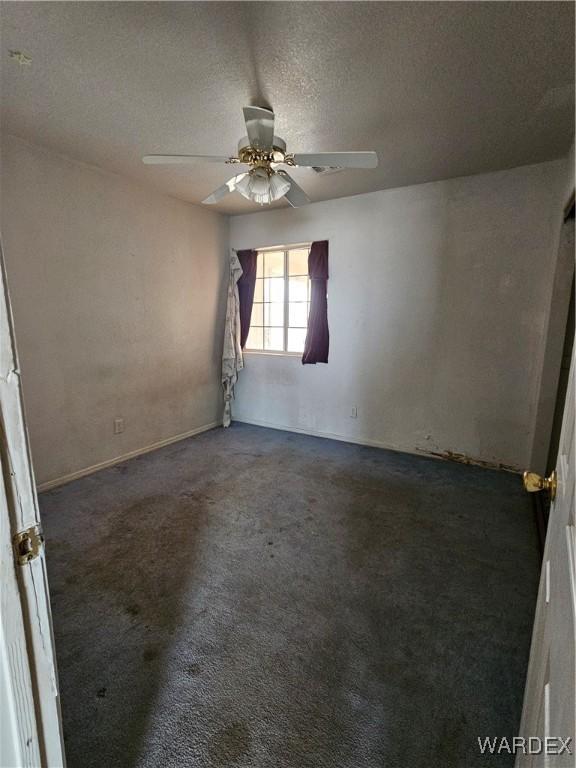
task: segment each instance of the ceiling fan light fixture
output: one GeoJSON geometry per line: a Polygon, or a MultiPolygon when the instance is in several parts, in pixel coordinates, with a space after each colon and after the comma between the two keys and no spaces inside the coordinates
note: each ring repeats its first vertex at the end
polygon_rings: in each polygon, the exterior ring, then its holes
{"type": "Polygon", "coordinates": [[[269,204],[280,198],[286,194],[290,188],[290,182],[274,171],[262,167],[258,167],[253,169],[242,179],[236,184],[236,190],[246,198],[260,205],[264,205],[269,204]]]}
{"type": "Polygon", "coordinates": [[[273,201],[283,197],[289,190],[291,186],[291,183],[279,173],[273,172],[269,180],[269,185],[271,196],[273,201]]]}
{"type": "Polygon", "coordinates": [[[263,168],[257,168],[248,175],[250,175],[249,186],[253,199],[267,199],[270,195],[270,182],[267,170],[263,168]]]}

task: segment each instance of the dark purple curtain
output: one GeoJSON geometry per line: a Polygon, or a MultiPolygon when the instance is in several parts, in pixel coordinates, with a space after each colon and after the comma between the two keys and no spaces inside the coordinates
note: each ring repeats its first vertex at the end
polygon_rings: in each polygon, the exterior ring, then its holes
{"type": "Polygon", "coordinates": [[[327,311],[328,252],[328,241],[319,241],[312,244],[308,260],[308,270],[311,281],[311,301],[307,332],[302,360],[302,364],[328,363],[329,335],[327,311]]]}
{"type": "Polygon", "coordinates": [[[257,251],[251,250],[245,250],[237,251],[237,255],[241,265],[243,273],[238,282],[240,325],[241,330],[240,339],[241,348],[244,349],[250,327],[250,322],[254,296],[257,267],[257,251]]]}

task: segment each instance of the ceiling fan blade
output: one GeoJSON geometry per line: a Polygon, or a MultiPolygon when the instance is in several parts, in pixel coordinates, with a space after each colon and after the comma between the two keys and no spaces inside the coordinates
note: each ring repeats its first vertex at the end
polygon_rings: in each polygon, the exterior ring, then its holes
{"type": "Polygon", "coordinates": [[[246,173],[242,173],[229,180],[223,185],[210,194],[208,197],[201,201],[204,204],[213,204],[218,202],[228,194],[234,191],[238,182],[248,174],[246,173]]]}
{"type": "Polygon", "coordinates": [[[376,168],[378,164],[378,158],[376,152],[370,151],[359,151],[357,152],[348,152],[312,153],[294,154],[294,162],[296,166],[317,167],[367,168],[376,168]]]}
{"type": "Polygon", "coordinates": [[[225,162],[229,160],[229,156],[195,155],[147,155],[142,158],[143,164],[195,164],[204,162],[211,163],[225,162]]]}
{"type": "Polygon", "coordinates": [[[284,196],[291,206],[297,208],[310,203],[310,200],[302,188],[284,171],[279,171],[278,173],[283,176],[286,180],[290,182],[290,189],[286,192],[284,196]]]}
{"type": "Polygon", "coordinates": [[[262,149],[268,149],[272,147],[274,135],[274,123],[275,117],[274,112],[266,108],[249,106],[243,108],[244,117],[249,140],[252,147],[262,149]]]}

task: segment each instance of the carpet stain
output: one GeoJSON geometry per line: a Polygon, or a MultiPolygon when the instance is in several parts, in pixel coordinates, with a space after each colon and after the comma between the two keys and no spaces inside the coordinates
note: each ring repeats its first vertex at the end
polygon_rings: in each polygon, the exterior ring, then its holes
{"type": "Polygon", "coordinates": [[[200,664],[196,663],[193,663],[188,666],[187,671],[187,675],[190,677],[196,677],[200,674],[201,670],[200,664]]]}
{"type": "Polygon", "coordinates": [[[143,650],[142,657],[143,661],[149,663],[153,661],[158,658],[160,653],[158,648],[154,647],[150,647],[143,650]]]}
{"type": "Polygon", "coordinates": [[[239,721],[233,723],[217,732],[213,738],[210,748],[210,752],[213,759],[217,765],[229,765],[237,761],[248,753],[251,745],[251,735],[247,724],[243,721],[239,721]]]}

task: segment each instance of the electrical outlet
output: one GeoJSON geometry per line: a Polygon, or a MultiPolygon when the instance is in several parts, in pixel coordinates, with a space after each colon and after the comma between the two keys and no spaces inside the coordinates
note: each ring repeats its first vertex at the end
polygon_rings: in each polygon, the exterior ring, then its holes
{"type": "Polygon", "coordinates": [[[124,419],[122,418],[116,418],[114,421],[114,434],[118,434],[123,433],[124,429],[124,419]]]}
{"type": "Polygon", "coordinates": [[[352,406],[350,416],[351,418],[356,419],[358,414],[358,411],[357,406],[352,406]]]}

